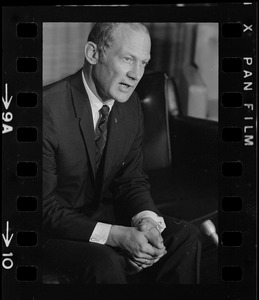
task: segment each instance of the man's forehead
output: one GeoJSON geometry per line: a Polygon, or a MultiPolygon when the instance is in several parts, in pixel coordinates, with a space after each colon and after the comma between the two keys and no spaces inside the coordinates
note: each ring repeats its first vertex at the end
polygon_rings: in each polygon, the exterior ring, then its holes
{"type": "Polygon", "coordinates": [[[149,35],[148,31],[145,26],[139,23],[119,23],[118,27],[116,27],[112,35],[114,37],[118,36],[116,37],[124,36],[124,34],[130,34],[139,33],[146,34],[148,37],[149,35]]]}
{"type": "Polygon", "coordinates": [[[130,55],[141,60],[149,60],[150,58],[151,45],[149,40],[144,38],[140,36],[135,36],[135,38],[131,38],[130,36],[124,36],[122,37],[114,40],[111,47],[111,50],[120,55],[130,55]]]}

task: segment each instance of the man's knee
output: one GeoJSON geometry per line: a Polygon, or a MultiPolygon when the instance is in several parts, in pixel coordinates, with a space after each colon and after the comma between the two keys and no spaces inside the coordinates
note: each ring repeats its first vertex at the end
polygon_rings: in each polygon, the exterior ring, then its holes
{"type": "Polygon", "coordinates": [[[83,280],[88,283],[101,283],[99,284],[105,283],[109,284],[116,283],[126,283],[126,266],[124,258],[111,248],[107,246],[101,246],[101,250],[99,248],[94,259],[90,261],[88,259],[85,263],[84,268],[84,273],[83,280]]]}
{"type": "Polygon", "coordinates": [[[198,228],[191,224],[191,223],[184,221],[184,226],[183,224],[184,229],[186,232],[186,234],[189,240],[197,240],[199,235],[199,231],[198,228]]]}
{"type": "Polygon", "coordinates": [[[172,240],[176,243],[184,244],[189,243],[195,243],[198,241],[199,237],[199,232],[198,228],[197,228],[190,223],[186,221],[177,219],[175,218],[168,218],[167,221],[166,225],[167,227],[164,233],[164,239],[169,241],[172,240]]]}

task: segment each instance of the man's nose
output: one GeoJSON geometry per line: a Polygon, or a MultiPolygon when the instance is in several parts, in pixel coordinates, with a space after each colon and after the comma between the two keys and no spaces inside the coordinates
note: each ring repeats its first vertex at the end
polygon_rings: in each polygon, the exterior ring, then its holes
{"type": "Polygon", "coordinates": [[[143,75],[144,72],[142,67],[138,64],[134,64],[130,70],[129,70],[127,74],[131,79],[135,81],[139,81],[143,75]]]}

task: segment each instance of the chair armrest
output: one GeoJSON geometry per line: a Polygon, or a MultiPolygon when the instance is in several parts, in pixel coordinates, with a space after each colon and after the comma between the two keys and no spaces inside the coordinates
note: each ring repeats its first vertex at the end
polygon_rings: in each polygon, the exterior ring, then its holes
{"type": "Polygon", "coordinates": [[[169,115],[169,123],[172,154],[172,164],[173,168],[181,168],[185,167],[189,169],[200,175],[209,173],[215,176],[218,174],[218,122],[206,120],[181,115],[175,116],[169,115]]]}

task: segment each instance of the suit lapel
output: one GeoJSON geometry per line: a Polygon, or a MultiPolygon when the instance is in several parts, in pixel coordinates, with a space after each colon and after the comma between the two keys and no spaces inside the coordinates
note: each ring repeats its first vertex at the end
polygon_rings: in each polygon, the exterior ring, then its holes
{"type": "Polygon", "coordinates": [[[116,101],[112,110],[109,117],[108,132],[107,142],[106,147],[105,155],[104,170],[104,179],[109,175],[109,171],[114,164],[116,160],[116,154],[118,150],[118,146],[120,143],[121,138],[121,134],[123,134],[123,128],[121,128],[123,122],[121,122],[121,115],[116,101]]]}
{"type": "Polygon", "coordinates": [[[86,109],[85,109],[83,113],[79,124],[85,141],[89,156],[92,168],[93,174],[95,176],[96,171],[95,154],[96,156],[95,141],[95,137],[93,125],[92,114],[90,110],[90,113],[88,108],[86,109]]]}
{"type": "Polygon", "coordinates": [[[109,177],[110,172],[112,168],[115,164],[122,163],[121,159],[125,156],[125,155],[129,149],[131,142],[130,134],[131,126],[129,120],[126,123],[127,114],[125,104],[122,104],[115,101],[114,105],[109,117],[108,131],[108,135],[105,154],[104,169],[104,180],[109,177]]]}
{"type": "Polygon", "coordinates": [[[86,146],[90,161],[94,178],[96,173],[95,154],[95,137],[93,123],[92,113],[90,104],[89,99],[82,80],[82,70],[79,70],[71,79],[71,90],[76,116],[79,120],[80,127],[86,146]]]}
{"type": "MultiPolygon", "coordinates": [[[[115,102],[109,117],[107,144],[106,145],[104,165],[103,176],[104,181],[109,175],[111,168],[117,163],[123,163],[119,160],[127,153],[132,142],[130,137],[131,137],[132,120],[127,119],[127,111],[126,104],[122,104],[115,101],[115,102]]],[[[95,136],[93,124],[92,112],[89,99],[82,80],[82,70],[79,70],[75,75],[71,77],[71,92],[75,110],[76,118],[79,119],[80,128],[84,139],[92,168],[94,179],[96,176],[95,151],[96,153],[95,144],[95,136]]]]}

